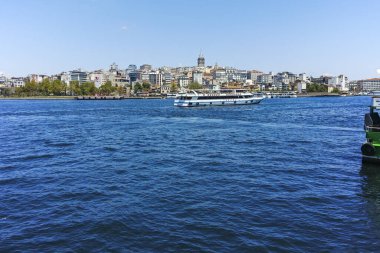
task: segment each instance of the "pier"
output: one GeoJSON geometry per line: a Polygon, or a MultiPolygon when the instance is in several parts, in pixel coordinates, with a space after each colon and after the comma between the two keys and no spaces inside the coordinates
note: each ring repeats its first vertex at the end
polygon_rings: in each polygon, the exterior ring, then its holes
{"type": "Polygon", "coordinates": [[[125,98],[124,96],[78,96],[74,98],[77,100],[121,100],[125,98]]]}
{"type": "Polygon", "coordinates": [[[144,96],[138,97],[118,96],[77,96],[73,98],[77,100],[116,100],[133,99],[162,99],[165,97],[159,96],[144,96]]]}

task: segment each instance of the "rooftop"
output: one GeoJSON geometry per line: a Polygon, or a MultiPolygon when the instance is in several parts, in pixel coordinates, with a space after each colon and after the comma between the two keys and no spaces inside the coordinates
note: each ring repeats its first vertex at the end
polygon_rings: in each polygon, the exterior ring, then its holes
{"type": "Polygon", "coordinates": [[[362,81],[380,81],[380,78],[369,78],[371,79],[359,80],[362,81]]]}

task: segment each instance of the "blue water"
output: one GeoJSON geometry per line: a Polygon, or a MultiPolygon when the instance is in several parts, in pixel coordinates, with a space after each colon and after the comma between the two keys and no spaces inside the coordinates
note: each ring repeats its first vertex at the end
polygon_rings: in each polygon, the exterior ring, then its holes
{"type": "Polygon", "coordinates": [[[363,117],[370,103],[370,97],[338,97],[332,98],[265,99],[260,105],[227,107],[189,108],[174,108],[172,100],[76,101],[0,101],[0,252],[17,251],[46,252],[254,252],[280,251],[303,252],[374,252],[380,250],[380,173],[363,174],[359,147],[364,140],[363,117]]]}

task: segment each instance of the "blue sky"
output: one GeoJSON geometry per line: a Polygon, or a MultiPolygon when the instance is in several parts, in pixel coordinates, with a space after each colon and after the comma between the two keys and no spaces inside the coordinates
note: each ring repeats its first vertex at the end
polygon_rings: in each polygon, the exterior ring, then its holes
{"type": "Polygon", "coordinates": [[[380,1],[376,0],[203,0],[119,0],[34,0],[0,0],[0,72],[15,76],[33,73],[52,74],[79,68],[90,70],[106,68],[114,61],[124,69],[130,64],[140,65],[146,63],[156,66],[194,66],[200,50],[204,53],[207,65],[233,66],[244,69],[256,69],[268,72],[291,71],[297,73],[305,72],[315,76],[323,74],[346,74],[351,79],[359,79],[379,76],[375,70],[380,68],[380,1]]]}

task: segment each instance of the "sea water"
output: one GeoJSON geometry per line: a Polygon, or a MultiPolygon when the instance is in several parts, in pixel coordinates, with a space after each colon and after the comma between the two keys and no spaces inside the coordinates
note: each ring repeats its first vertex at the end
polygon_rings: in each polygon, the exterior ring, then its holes
{"type": "Polygon", "coordinates": [[[326,98],[267,99],[258,105],[193,108],[175,108],[172,100],[78,101],[72,100],[0,100],[0,251],[65,252],[258,252],[276,251],[309,252],[333,251],[337,252],[380,251],[380,173],[364,174],[362,168],[360,146],[364,141],[363,118],[371,102],[370,97],[335,97],[326,98]]]}

